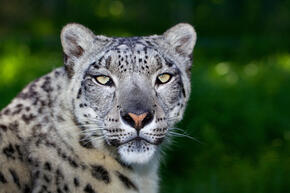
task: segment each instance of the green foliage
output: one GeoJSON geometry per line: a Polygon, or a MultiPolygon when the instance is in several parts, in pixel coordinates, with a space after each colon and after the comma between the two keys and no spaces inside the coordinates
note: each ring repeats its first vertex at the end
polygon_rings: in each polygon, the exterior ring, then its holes
{"type": "Polygon", "coordinates": [[[290,169],[290,126],[289,122],[290,112],[289,94],[290,84],[289,54],[282,54],[268,57],[242,65],[238,65],[233,62],[208,62],[208,64],[196,64],[192,76],[192,96],[184,119],[179,126],[192,136],[196,137],[201,143],[186,139],[178,139],[174,144],[171,151],[168,151],[168,157],[166,167],[171,170],[162,170],[164,183],[163,187],[164,192],[224,192],[228,193],[237,192],[245,193],[285,192],[289,189],[290,169]]]}
{"type": "Polygon", "coordinates": [[[67,0],[33,1],[2,0],[0,4],[0,108],[4,107],[27,83],[57,67],[62,65],[62,58],[59,35],[62,26],[69,22],[79,22],[93,29],[95,33],[117,36],[142,35],[164,32],[169,27],[179,22],[188,22],[194,25],[198,34],[198,40],[194,55],[194,66],[192,70],[192,95],[184,119],[178,126],[199,141],[184,138],[175,138],[167,153],[166,159],[161,163],[161,192],[184,193],[209,193],[244,193],[289,192],[290,186],[290,72],[289,35],[290,29],[289,20],[290,0],[252,0],[240,1],[218,0],[162,0],[158,1],[150,0],[133,1],[133,0],[114,1],[102,0],[97,1],[67,0]]]}

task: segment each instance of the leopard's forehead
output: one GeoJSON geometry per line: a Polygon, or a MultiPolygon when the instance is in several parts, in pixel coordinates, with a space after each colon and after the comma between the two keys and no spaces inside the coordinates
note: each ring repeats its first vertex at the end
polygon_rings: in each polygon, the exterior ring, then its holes
{"type": "Polygon", "coordinates": [[[143,74],[150,74],[157,71],[158,69],[162,68],[163,64],[167,63],[165,58],[163,58],[162,53],[157,48],[152,39],[137,37],[133,37],[131,38],[116,38],[109,48],[101,56],[100,55],[96,65],[102,66],[111,71],[116,72],[122,73],[131,72],[135,72],[143,74]]]}

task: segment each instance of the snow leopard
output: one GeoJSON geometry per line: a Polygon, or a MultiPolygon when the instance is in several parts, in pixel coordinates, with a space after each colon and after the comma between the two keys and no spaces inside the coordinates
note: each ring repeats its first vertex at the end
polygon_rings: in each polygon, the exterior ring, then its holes
{"type": "Polygon", "coordinates": [[[158,172],[162,146],[167,143],[170,138],[170,132],[176,123],[182,119],[190,94],[191,87],[190,80],[193,50],[196,42],[196,32],[190,24],[182,23],[175,25],[161,35],[130,37],[109,37],[102,35],[96,35],[89,29],[80,24],[73,23],[65,25],[61,32],[61,41],[64,58],[64,65],[37,79],[24,88],[0,114],[0,193],[128,193],[157,193],[159,189],[159,181],[158,172]]]}

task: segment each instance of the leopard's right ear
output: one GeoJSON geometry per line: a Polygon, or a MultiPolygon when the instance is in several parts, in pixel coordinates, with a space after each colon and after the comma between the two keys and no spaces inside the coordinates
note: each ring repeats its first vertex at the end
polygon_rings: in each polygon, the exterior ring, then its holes
{"type": "Polygon", "coordinates": [[[75,64],[77,61],[79,59],[87,53],[91,51],[97,51],[104,47],[110,40],[111,39],[104,36],[96,36],[92,31],[80,24],[72,23],[65,26],[64,26],[61,32],[61,41],[63,49],[64,55],[64,61],[65,67],[68,73],[69,77],[72,77],[74,73],[75,69],[75,64]]]}
{"type": "Polygon", "coordinates": [[[86,51],[91,47],[95,36],[92,31],[82,25],[74,23],[70,24],[68,24],[64,27],[63,28],[61,34],[61,41],[64,53],[66,57],[73,58],[77,58],[81,57],[84,53],[86,51]]]}

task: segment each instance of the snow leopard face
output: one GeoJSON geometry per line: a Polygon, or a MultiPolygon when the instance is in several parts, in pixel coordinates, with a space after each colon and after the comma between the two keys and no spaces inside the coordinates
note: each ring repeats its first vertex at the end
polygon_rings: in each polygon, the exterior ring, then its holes
{"type": "Polygon", "coordinates": [[[84,146],[98,148],[103,142],[111,149],[117,150],[120,159],[127,164],[143,164],[152,159],[158,150],[161,143],[168,138],[168,131],[182,118],[185,106],[190,94],[190,77],[191,57],[196,38],[195,30],[188,24],[178,24],[160,36],[135,37],[123,38],[112,38],[94,35],[90,30],[78,24],[69,24],[63,28],[61,37],[65,58],[65,66],[70,84],[70,90],[68,98],[72,100],[72,111],[74,115],[76,124],[80,126],[83,131],[80,138],[84,146]]]}

